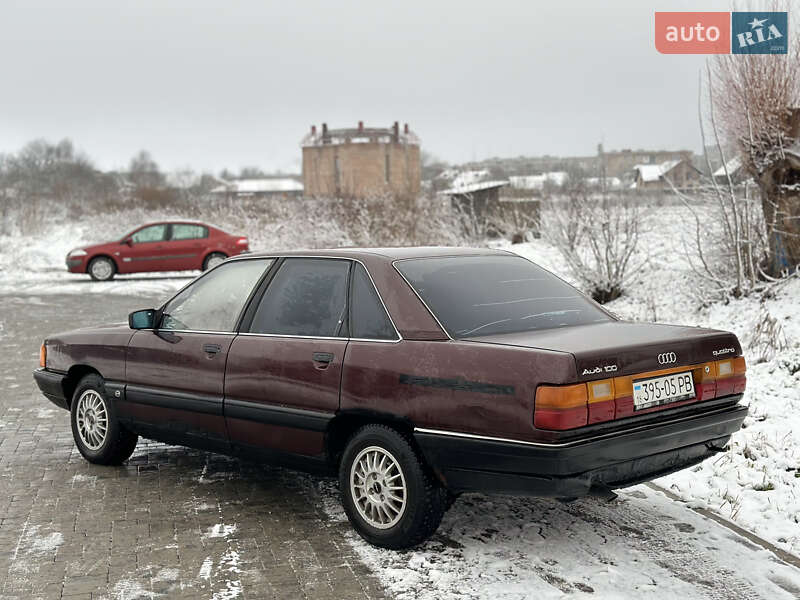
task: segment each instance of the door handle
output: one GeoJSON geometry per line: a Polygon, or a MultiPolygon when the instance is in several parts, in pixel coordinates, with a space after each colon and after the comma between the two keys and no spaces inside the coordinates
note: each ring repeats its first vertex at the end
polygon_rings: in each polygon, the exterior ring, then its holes
{"type": "Polygon", "coordinates": [[[215,355],[221,351],[221,347],[216,344],[203,344],[203,351],[210,355],[215,355]]]}
{"type": "Polygon", "coordinates": [[[312,358],[314,362],[328,364],[333,361],[334,357],[334,353],[324,352],[313,352],[312,358]]]}

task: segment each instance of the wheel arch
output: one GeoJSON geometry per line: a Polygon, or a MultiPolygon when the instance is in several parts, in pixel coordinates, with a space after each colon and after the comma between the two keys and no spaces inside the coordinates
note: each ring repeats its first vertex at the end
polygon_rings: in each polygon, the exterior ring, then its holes
{"type": "Polygon", "coordinates": [[[227,252],[223,250],[219,249],[210,249],[205,252],[202,257],[201,266],[205,265],[207,260],[210,256],[214,254],[218,254],[223,255],[227,260],[231,255],[227,252]]]}
{"type": "Polygon", "coordinates": [[[337,468],[348,442],[355,432],[365,425],[374,424],[384,425],[407,436],[415,449],[419,450],[413,435],[414,425],[409,419],[390,414],[368,411],[348,411],[338,413],[328,424],[325,434],[325,448],[326,458],[330,466],[337,468]]]}
{"type": "Polygon", "coordinates": [[[62,386],[67,404],[67,407],[70,408],[74,392],[81,380],[88,375],[93,374],[102,378],[102,374],[98,370],[91,366],[86,364],[77,364],[70,367],[67,372],[67,375],[63,381],[62,386]]]}

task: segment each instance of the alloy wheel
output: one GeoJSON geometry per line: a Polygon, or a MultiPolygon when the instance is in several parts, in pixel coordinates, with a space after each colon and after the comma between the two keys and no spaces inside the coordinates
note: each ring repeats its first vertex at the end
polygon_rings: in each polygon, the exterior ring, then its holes
{"type": "Polygon", "coordinates": [[[405,477],[399,463],[391,453],[379,446],[369,446],[360,451],[353,462],[350,471],[350,490],[354,504],[360,515],[369,525],[378,529],[389,529],[400,521],[406,509],[408,495],[405,477]]]}
{"type": "Polygon", "coordinates": [[[78,400],[76,419],[78,432],[81,442],[90,450],[97,451],[105,441],[108,429],[108,414],[105,402],[99,393],[92,389],[88,389],[82,393],[78,400]]]}
{"type": "Polygon", "coordinates": [[[113,272],[113,268],[109,260],[94,260],[91,265],[91,273],[96,279],[100,280],[104,280],[109,278],[113,272]]]}

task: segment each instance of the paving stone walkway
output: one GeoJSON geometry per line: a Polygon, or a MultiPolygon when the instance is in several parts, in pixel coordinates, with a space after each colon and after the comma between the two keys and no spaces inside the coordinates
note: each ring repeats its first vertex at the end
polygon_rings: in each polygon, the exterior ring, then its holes
{"type": "Polygon", "coordinates": [[[52,295],[33,297],[0,296],[0,343],[5,351],[0,366],[0,599],[63,598],[102,598],[128,600],[139,598],[320,598],[383,598],[386,593],[368,569],[359,562],[343,538],[347,524],[328,520],[322,510],[315,477],[221,456],[141,440],[133,457],[122,467],[97,467],[85,462],[74,447],[67,413],[51,405],[38,391],[30,374],[37,364],[39,343],[47,334],[96,323],[123,320],[129,311],[156,303],[153,297],[100,296],[52,295]]]}

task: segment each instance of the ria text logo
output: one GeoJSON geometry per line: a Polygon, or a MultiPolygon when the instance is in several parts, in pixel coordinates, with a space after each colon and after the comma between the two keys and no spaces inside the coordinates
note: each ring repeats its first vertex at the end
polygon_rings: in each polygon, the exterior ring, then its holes
{"type": "Polygon", "coordinates": [[[663,365],[675,363],[677,359],[676,353],[672,352],[667,352],[669,353],[664,353],[658,354],[657,360],[660,365],[663,365]]]}
{"type": "Polygon", "coordinates": [[[662,54],[787,54],[788,17],[786,12],[655,12],[655,47],[662,54]]]}

